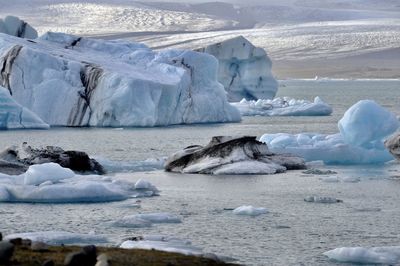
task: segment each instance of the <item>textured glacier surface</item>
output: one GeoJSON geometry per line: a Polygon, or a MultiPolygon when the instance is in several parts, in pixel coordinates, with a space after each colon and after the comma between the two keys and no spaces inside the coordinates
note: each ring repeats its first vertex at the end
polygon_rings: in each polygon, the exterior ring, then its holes
{"type": "Polygon", "coordinates": [[[284,133],[270,134],[263,135],[260,140],[266,143],[271,151],[291,153],[302,157],[309,161],[321,160],[329,164],[364,164],[383,163],[393,159],[393,157],[385,148],[383,142],[385,137],[395,132],[399,126],[399,122],[394,114],[388,111],[373,101],[369,100],[361,100],[347,110],[343,117],[338,124],[340,133],[330,135],[326,135],[313,133],[302,133],[293,135],[284,133]]]}
{"type": "Polygon", "coordinates": [[[325,102],[318,96],[312,102],[305,100],[299,100],[287,97],[280,98],[280,97],[270,100],[268,99],[250,100],[243,99],[239,102],[231,103],[231,105],[235,106],[240,112],[242,116],[321,116],[330,115],[333,111],[331,106],[325,102]]]}
{"type": "Polygon", "coordinates": [[[324,255],[328,257],[332,260],[339,262],[353,263],[362,264],[374,264],[397,265],[400,263],[400,246],[388,246],[386,247],[374,247],[370,248],[362,247],[344,247],[338,248],[325,252],[324,255]]]}
{"type": "Polygon", "coordinates": [[[264,49],[255,46],[241,35],[234,38],[223,41],[219,43],[209,45],[204,48],[198,50],[212,55],[216,57],[219,63],[218,72],[218,80],[223,84],[225,89],[228,93],[228,100],[232,102],[240,101],[243,98],[247,100],[268,99],[274,98],[278,88],[278,83],[272,75],[271,69],[272,65],[271,59],[267,55],[264,49]]]}
{"type": "Polygon", "coordinates": [[[47,124],[61,126],[160,126],[174,124],[240,121],[240,114],[236,109],[228,104],[223,86],[217,80],[217,61],[210,55],[190,51],[174,50],[154,52],[142,44],[123,41],[110,41],[96,40],[58,33],[48,33],[33,42],[0,33],[0,52],[2,61],[10,65],[0,77],[0,82],[10,93],[16,101],[36,114],[47,124]]]}
{"type": "Polygon", "coordinates": [[[8,91],[4,87],[0,86],[0,129],[23,129],[30,128],[45,129],[49,128],[49,125],[42,121],[38,116],[22,106],[15,101],[10,95],[8,91]]]}
{"type": "Polygon", "coordinates": [[[86,202],[101,202],[125,200],[131,197],[148,197],[158,195],[158,190],[150,183],[141,179],[136,184],[114,178],[95,175],[75,175],[70,169],[61,167],[60,165],[53,163],[44,163],[46,164],[33,165],[23,174],[16,176],[0,174],[0,202],[18,202],[41,203],[63,203],[86,202]]]}

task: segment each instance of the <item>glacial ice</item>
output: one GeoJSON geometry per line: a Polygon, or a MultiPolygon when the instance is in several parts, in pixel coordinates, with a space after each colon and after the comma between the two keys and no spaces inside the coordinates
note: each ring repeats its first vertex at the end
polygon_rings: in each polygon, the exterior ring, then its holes
{"type": "Polygon", "coordinates": [[[6,62],[10,65],[0,76],[0,85],[4,86],[18,103],[32,111],[48,124],[60,126],[109,126],[113,127],[130,126],[159,126],[177,124],[240,121],[239,111],[228,103],[223,87],[217,80],[217,60],[210,55],[184,50],[166,50],[158,52],[152,51],[143,44],[117,40],[109,41],[85,38],[59,33],[47,33],[38,39],[30,41],[0,33],[0,64],[6,62]]]}
{"type": "Polygon", "coordinates": [[[248,100],[267,99],[273,99],[278,89],[278,84],[271,72],[272,63],[270,59],[267,55],[264,49],[256,47],[243,36],[239,36],[234,38],[223,41],[219,43],[213,44],[198,50],[212,55],[216,57],[219,63],[218,74],[218,81],[222,83],[225,89],[228,93],[228,100],[232,102],[238,102],[244,98],[248,100]]]}
{"type": "Polygon", "coordinates": [[[26,22],[14,16],[8,16],[3,19],[0,19],[0,33],[3,33],[18,37],[32,39],[34,39],[38,37],[38,35],[37,31],[26,22]]]}
{"type": "Polygon", "coordinates": [[[169,213],[145,213],[141,214],[137,214],[123,217],[123,218],[118,219],[112,223],[114,226],[123,227],[134,227],[132,228],[148,227],[152,225],[152,224],[163,223],[182,223],[181,219],[177,216],[169,213]]]}
{"type": "Polygon", "coordinates": [[[63,245],[83,244],[104,243],[108,242],[107,238],[103,236],[94,234],[86,234],[74,233],[62,231],[40,231],[36,232],[17,233],[8,235],[3,239],[8,240],[17,238],[28,239],[34,242],[42,242],[51,245],[58,245],[65,244],[63,245]]]}
{"type": "Polygon", "coordinates": [[[385,247],[374,247],[370,248],[360,247],[345,247],[337,248],[326,252],[323,254],[331,259],[339,262],[371,264],[399,265],[400,261],[400,246],[389,246],[385,247]]]}
{"type": "Polygon", "coordinates": [[[0,202],[18,202],[41,203],[63,203],[86,202],[101,202],[125,200],[131,197],[147,197],[159,195],[156,187],[143,180],[139,182],[143,184],[146,183],[146,188],[143,187],[136,189],[135,184],[122,180],[115,179],[111,177],[107,178],[103,176],[93,175],[75,175],[70,169],[64,168],[54,163],[48,163],[39,165],[33,165],[23,174],[16,176],[0,174],[0,202]]]}
{"type": "Polygon", "coordinates": [[[340,133],[331,135],[327,135],[312,133],[302,133],[293,135],[284,133],[272,134],[264,134],[259,140],[267,144],[271,151],[275,152],[288,153],[303,157],[307,161],[314,161],[321,160],[327,164],[370,164],[383,163],[392,160],[393,156],[385,149],[383,142],[384,138],[394,132],[399,126],[399,122],[394,114],[389,112],[373,101],[369,100],[362,100],[353,105],[344,115],[338,124],[340,133]]]}
{"type": "Polygon", "coordinates": [[[259,215],[268,213],[268,210],[265,208],[249,206],[241,206],[239,207],[234,209],[233,212],[234,214],[239,215],[255,216],[259,216],[259,215]]]}
{"type": "Polygon", "coordinates": [[[309,196],[305,198],[304,199],[305,202],[322,203],[328,204],[331,203],[335,203],[344,202],[341,200],[333,197],[319,196],[309,196]]]}
{"type": "Polygon", "coordinates": [[[203,254],[202,249],[197,247],[193,246],[190,241],[174,237],[166,236],[145,236],[137,240],[128,240],[124,242],[120,245],[120,248],[129,249],[146,249],[150,250],[153,249],[162,251],[179,253],[187,255],[199,255],[203,254]]]}
{"type": "Polygon", "coordinates": [[[46,129],[50,126],[44,122],[35,114],[26,108],[17,103],[10,95],[8,91],[0,85],[0,129],[25,129],[29,128],[40,129],[46,129]]]}
{"type": "Polygon", "coordinates": [[[305,100],[298,100],[287,97],[270,99],[249,100],[243,99],[239,102],[231,103],[231,105],[235,106],[240,112],[242,116],[324,116],[332,114],[332,108],[319,97],[317,96],[312,102],[305,100]]]}

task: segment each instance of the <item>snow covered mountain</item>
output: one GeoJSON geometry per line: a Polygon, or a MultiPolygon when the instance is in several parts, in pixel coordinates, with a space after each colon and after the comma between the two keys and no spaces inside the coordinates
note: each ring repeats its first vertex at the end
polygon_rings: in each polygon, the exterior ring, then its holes
{"type": "Polygon", "coordinates": [[[239,111],[229,104],[223,87],[217,80],[217,62],[215,58],[206,54],[181,50],[173,50],[154,52],[142,44],[124,41],[107,41],[83,38],[59,33],[47,33],[38,39],[32,40],[24,39],[0,33],[0,65],[6,66],[0,74],[0,84],[4,86],[18,103],[33,112],[48,124],[60,126],[159,126],[176,124],[240,121],[239,111]]]}

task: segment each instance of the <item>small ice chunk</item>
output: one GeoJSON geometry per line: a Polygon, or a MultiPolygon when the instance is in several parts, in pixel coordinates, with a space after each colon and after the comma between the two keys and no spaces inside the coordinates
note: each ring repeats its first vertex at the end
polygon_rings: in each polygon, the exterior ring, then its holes
{"type": "Polygon", "coordinates": [[[330,197],[313,196],[309,196],[307,197],[303,200],[307,202],[322,203],[335,203],[344,202],[341,200],[336,198],[330,197]]]}
{"type": "Polygon", "coordinates": [[[181,219],[177,216],[169,213],[149,213],[145,214],[138,214],[122,217],[124,218],[119,219],[114,222],[113,223],[114,226],[123,227],[148,227],[152,225],[154,223],[182,223],[181,219]]]}
{"type": "Polygon", "coordinates": [[[266,208],[249,206],[241,206],[233,210],[233,213],[237,215],[238,215],[257,216],[268,213],[268,211],[266,208]]]}
{"type": "Polygon", "coordinates": [[[24,185],[38,185],[44,182],[48,181],[57,182],[61,180],[71,178],[76,175],[74,173],[71,169],[61,167],[59,164],[53,163],[47,163],[43,164],[34,165],[30,166],[27,171],[24,175],[24,185]]]}
{"type": "Polygon", "coordinates": [[[340,262],[354,263],[377,264],[381,264],[398,265],[400,262],[400,246],[389,246],[387,247],[374,247],[370,248],[360,247],[345,247],[337,248],[326,252],[323,254],[333,260],[340,262]]]}
{"type": "Polygon", "coordinates": [[[139,179],[135,184],[135,189],[150,189],[154,186],[151,183],[145,180],[141,179],[139,179]]]}
{"type": "Polygon", "coordinates": [[[302,172],[302,173],[306,174],[319,175],[328,175],[337,174],[337,172],[330,170],[322,170],[314,168],[312,168],[307,170],[302,172]]]}

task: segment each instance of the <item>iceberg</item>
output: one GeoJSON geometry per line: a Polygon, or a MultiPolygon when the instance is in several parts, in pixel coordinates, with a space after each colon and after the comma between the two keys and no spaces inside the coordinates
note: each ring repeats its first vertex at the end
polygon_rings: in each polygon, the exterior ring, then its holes
{"type": "Polygon", "coordinates": [[[34,39],[38,37],[38,35],[37,31],[26,22],[14,16],[8,16],[3,19],[0,19],[0,33],[3,33],[23,38],[34,39]]]}
{"type": "Polygon", "coordinates": [[[240,112],[242,116],[326,116],[331,114],[333,110],[330,105],[324,102],[321,98],[317,96],[313,102],[305,100],[298,100],[287,97],[280,98],[280,97],[271,100],[267,99],[249,100],[243,99],[239,102],[231,103],[231,105],[235,106],[240,112]]]}
{"type": "Polygon", "coordinates": [[[0,33],[0,64],[7,64],[7,68],[3,69],[0,74],[0,83],[19,104],[33,112],[49,125],[60,126],[97,126],[110,127],[133,126],[162,126],[176,124],[221,122],[235,122],[241,119],[238,110],[229,104],[223,87],[217,80],[217,60],[208,54],[184,50],[168,50],[154,52],[143,44],[119,40],[108,41],[85,38],[59,33],[46,33],[37,40],[27,40],[0,33]]]}
{"type": "Polygon", "coordinates": [[[85,234],[75,233],[63,231],[40,231],[36,232],[17,233],[8,235],[3,239],[7,240],[16,239],[14,238],[28,239],[34,242],[42,242],[51,245],[65,245],[82,244],[104,243],[108,242],[107,238],[103,236],[94,234],[85,234]]]}
{"type": "Polygon", "coordinates": [[[213,137],[210,143],[204,147],[197,145],[190,146],[171,155],[167,160],[165,164],[165,170],[168,171],[182,173],[193,173],[222,175],[235,174],[271,174],[280,173],[288,170],[301,169],[305,169],[305,163],[303,159],[289,154],[275,154],[269,151],[267,145],[256,140],[256,137],[247,136],[238,138],[222,136],[213,137]]]}
{"type": "Polygon", "coordinates": [[[223,84],[225,89],[228,93],[228,100],[231,102],[237,102],[244,98],[247,100],[268,99],[273,99],[278,89],[278,83],[272,75],[271,71],[272,63],[270,59],[267,55],[264,49],[255,46],[242,36],[239,36],[219,43],[213,44],[198,50],[212,55],[217,58],[219,63],[218,72],[218,80],[223,84]]]}
{"type": "Polygon", "coordinates": [[[321,160],[327,164],[375,164],[382,163],[393,160],[393,156],[384,147],[384,139],[398,129],[399,123],[395,115],[386,110],[373,101],[369,100],[363,100],[358,102],[346,111],[343,117],[338,123],[340,133],[328,135],[312,133],[288,134],[284,133],[270,134],[264,134],[259,140],[266,143],[272,152],[290,153],[302,157],[307,161],[316,161],[321,160]]]}
{"type": "Polygon", "coordinates": [[[400,261],[400,246],[390,246],[386,247],[374,247],[370,248],[360,247],[345,247],[337,248],[326,252],[323,254],[333,260],[340,262],[354,263],[361,264],[359,263],[372,264],[399,265],[400,261]]]}
{"type": "Polygon", "coordinates": [[[146,181],[141,180],[137,189],[135,184],[126,181],[115,179],[111,177],[106,178],[98,175],[77,175],[69,169],[54,163],[47,163],[43,164],[30,166],[24,174],[18,175],[12,175],[0,174],[0,202],[16,202],[39,203],[65,203],[88,202],[103,202],[124,200],[133,197],[149,197],[158,195],[158,191],[156,187],[146,181]],[[146,184],[145,188],[143,184],[146,184]]]}
{"type": "Polygon", "coordinates": [[[49,125],[41,120],[38,116],[26,108],[22,106],[14,100],[6,89],[2,87],[0,82],[0,129],[45,129],[49,128],[49,125]]]}

